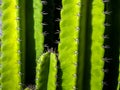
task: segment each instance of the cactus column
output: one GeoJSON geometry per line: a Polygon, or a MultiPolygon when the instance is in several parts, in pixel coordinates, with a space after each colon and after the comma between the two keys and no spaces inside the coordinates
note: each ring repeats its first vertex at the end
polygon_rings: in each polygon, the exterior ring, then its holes
{"type": "Polygon", "coordinates": [[[36,73],[37,71],[36,78],[36,90],[56,90],[56,83],[57,79],[56,76],[57,72],[57,68],[55,67],[57,67],[57,63],[56,56],[54,53],[47,52],[42,55],[41,56],[39,60],[37,62],[36,73]]]}
{"type": "Polygon", "coordinates": [[[104,10],[104,4],[102,0],[93,0],[92,5],[92,38],[91,53],[91,77],[90,86],[90,90],[102,90],[103,86],[104,70],[103,71],[104,65],[104,59],[103,61],[104,54],[104,50],[103,46],[104,42],[104,36],[103,38],[105,30],[104,23],[105,19],[104,10]]]}
{"type": "MultiPolygon", "coordinates": [[[[59,56],[60,63],[63,75],[62,73],[62,89],[65,90],[71,90],[76,89],[76,83],[77,77],[76,79],[77,73],[77,64],[78,48],[78,33],[80,29],[79,27],[79,23],[80,9],[81,2],[78,1],[80,0],[62,0],[62,6],[61,15],[60,30],[61,30],[60,33],[60,43],[58,48],[59,56]]],[[[81,74],[82,76],[82,73],[81,74]]]]}
{"type": "Polygon", "coordinates": [[[2,0],[2,15],[3,13],[2,20],[2,25],[3,23],[2,30],[2,53],[1,60],[2,58],[1,65],[2,63],[1,69],[2,67],[1,76],[1,81],[2,81],[1,85],[1,89],[4,90],[19,90],[21,89],[21,85],[20,68],[20,63],[19,65],[20,59],[20,49],[19,34],[19,30],[16,29],[19,27],[19,18],[18,11],[20,11],[16,8],[18,5],[18,1],[16,0],[2,0]],[[14,81],[14,85],[13,83],[14,81]]]}

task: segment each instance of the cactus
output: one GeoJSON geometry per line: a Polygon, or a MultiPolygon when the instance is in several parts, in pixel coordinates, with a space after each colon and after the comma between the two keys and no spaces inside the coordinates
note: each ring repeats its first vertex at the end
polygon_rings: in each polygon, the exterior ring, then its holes
{"type": "MultiPolygon", "coordinates": [[[[2,29],[2,33],[0,30],[0,90],[119,90],[120,86],[118,82],[120,82],[120,68],[119,64],[120,52],[119,53],[120,45],[120,24],[120,13],[119,8],[120,0],[112,1],[114,0],[51,0],[22,0],[24,1],[16,0],[2,0],[2,23],[0,22],[0,29],[2,29]]],[[[0,9],[1,7],[1,0],[0,1],[0,9]]],[[[0,20],[1,18],[1,12],[0,14],[0,20]]]]}
{"type": "Polygon", "coordinates": [[[2,14],[1,9],[1,0],[0,3],[0,87],[1,85],[1,30],[2,28],[1,29],[2,24],[1,15],[2,14]]]}
{"type": "Polygon", "coordinates": [[[42,17],[43,19],[42,12],[42,2],[41,4],[39,0],[34,0],[33,4],[34,12],[34,28],[35,32],[34,30],[35,34],[34,35],[35,41],[36,45],[35,43],[36,47],[35,45],[36,49],[35,47],[36,53],[36,60],[38,60],[40,55],[42,54],[43,50],[43,40],[44,42],[43,38],[44,39],[42,32],[43,34],[43,30],[42,27],[43,29],[42,22],[42,17]],[[38,20],[38,18],[39,18],[39,19],[38,20]],[[40,39],[40,40],[39,41],[39,39],[40,39]]]}
{"type": "MultiPolygon", "coordinates": [[[[60,37],[60,42],[58,50],[59,52],[59,59],[61,64],[61,68],[63,73],[62,80],[62,89],[65,90],[72,90],[76,88],[76,83],[77,67],[77,60],[78,46],[77,48],[78,44],[78,39],[79,23],[79,19],[78,15],[80,14],[79,10],[80,6],[76,4],[79,4],[79,1],[77,0],[72,0],[66,1],[68,0],[63,0],[62,3],[63,9],[62,7],[61,15],[61,19],[60,26],[61,30],[60,37]]],[[[82,74],[81,72],[81,76],[82,78],[82,74]]]]}
{"type": "Polygon", "coordinates": [[[92,37],[91,52],[91,79],[90,84],[91,90],[102,90],[103,86],[103,84],[104,72],[106,70],[103,70],[104,66],[104,59],[103,61],[104,54],[104,50],[103,46],[104,40],[103,36],[104,36],[105,27],[104,26],[105,16],[103,12],[104,12],[104,4],[102,0],[93,0],[92,5],[92,12],[91,10],[92,14],[92,37]],[[102,19],[99,19],[100,18],[102,19]]]}
{"type": "Polygon", "coordinates": [[[47,52],[41,56],[37,63],[36,72],[37,72],[36,79],[36,90],[44,90],[42,89],[47,90],[56,90],[56,78],[57,70],[56,65],[57,67],[57,62],[56,57],[54,53],[47,52]]]}
{"type": "Polygon", "coordinates": [[[2,48],[1,46],[2,53],[1,60],[2,58],[1,65],[2,63],[1,70],[2,68],[1,73],[1,89],[4,90],[20,90],[21,87],[20,82],[21,84],[20,69],[20,63],[19,65],[20,59],[20,48],[19,35],[19,31],[17,29],[19,26],[19,21],[18,10],[19,9],[15,8],[18,4],[18,2],[14,0],[2,0],[2,15],[3,13],[2,20],[2,25],[3,23],[2,30],[2,48]],[[14,85],[12,84],[14,81],[14,85]],[[10,34],[11,33],[13,34],[10,34]]]}

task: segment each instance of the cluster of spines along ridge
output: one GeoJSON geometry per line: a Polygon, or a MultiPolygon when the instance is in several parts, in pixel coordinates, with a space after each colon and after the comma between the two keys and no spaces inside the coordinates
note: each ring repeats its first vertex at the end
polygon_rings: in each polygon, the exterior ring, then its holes
{"type": "Polygon", "coordinates": [[[104,40],[105,38],[104,43],[104,47],[105,51],[104,58],[105,63],[104,67],[104,71],[103,90],[107,90],[112,89],[110,90],[115,90],[117,89],[118,81],[119,64],[119,36],[120,22],[119,17],[120,19],[120,11],[119,13],[120,6],[119,8],[120,1],[118,0],[115,1],[111,0],[103,0],[105,6],[104,11],[105,17],[104,27],[105,26],[104,40]]]}

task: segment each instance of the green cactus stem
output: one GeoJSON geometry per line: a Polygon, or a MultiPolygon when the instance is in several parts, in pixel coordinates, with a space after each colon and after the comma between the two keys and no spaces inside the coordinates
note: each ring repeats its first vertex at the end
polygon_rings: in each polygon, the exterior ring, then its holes
{"type": "Polygon", "coordinates": [[[36,60],[38,60],[40,55],[43,53],[43,40],[44,42],[43,32],[42,34],[43,30],[42,19],[43,19],[42,10],[43,7],[41,2],[39,1],[41,0],[33,0],[33,4],[34,14],[34,32],[35,44],[36,56],[36,60]]]}
{"type": "Polygon", "coordinates": [[[1,32],[2,28],[2,18],[1,20],[2,13],[1,4],[1,0],[0,3],[0,87],[1,85],[1,43],[2,45],[1,40],[2,30],[1,32]]]}
{"type": "Polygon", "coordinates": [[[77,61],[78,45],[78,39],[79,25],[79,21],[80,9],[79,11],[80,7],[80,6],[78,5],[82,3],[78,1],[80,0],[62,0],[62,8],[61,13],[60,30],[61,30],[60,33],[60,42],[58,47],[59,57],[61,68],[63,74],[62,75],[62,89],[65,90],[71,90],[76,89],[76,81],[77,77],[76,79],[77,69],[77,61]]]}
{"type": "Polygon", "coordinates": [[[4,90],[21,90],[21,85],[20,68],[20,63],[19,65],[20,59],[20,48],[19,35],[19,31],[17,29],[19,26],[19,17],[18,12],[20,11],[15,7],[18,6],[18,1],[14,0],[2,0],[2,25],[3,23],[2,28],[2,45],[1,47],[2,51],[1,49],[2,54],[1,59],[1,66],[2,64],[1,69],[2,69],[1,72],[1,89],[4,90]],[[14,85],[13,83],[14,81],[14,85]]]}
{"type": "Polygon", "coordinates": [[[56,90],[56,86],[57,76],[56,78],[57,72],[57,67],[56,69],[57,65],[57,62],[56,57],[54,53],[47,52],[43,54],[40,58],[37,63],[36,72],[37,72],[36,77],[36,90],[56,90]]]}
{"type": "Polygon", "coordinates": [[[103,61],[104,54],[104,50],[103,46],[104,42],[104,38],[103,38],[105,30],[104,23],[105,19],[104,10],[104,4],[102,0],[93,0],[92,5],[92,38],[91,53],[91,74],[90,89],[93,90],[102,90],[103,86],[104,70],[103,71],[104,65],[104,59],[103,61]]]}

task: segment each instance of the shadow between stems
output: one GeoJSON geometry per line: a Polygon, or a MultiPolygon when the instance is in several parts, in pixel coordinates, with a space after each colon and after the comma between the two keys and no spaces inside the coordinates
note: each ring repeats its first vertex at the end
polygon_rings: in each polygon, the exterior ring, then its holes
{"type": "Polygon", "coordinates": [[[104,69],[107,69],[108,71],[109,72],[105,72],[104,81],[105,83],[103,87],[103,90],[116,90],[117,88],[118,81],[119,65],[119,34],[120,24],[119,26],[120,22],[119,20],[120,16],[120,5],[119,7],[120,2],[119,0],[113,1],[114,0],[110,0],[108,9],[111,11],[112,11],[112,12],[109,18],[107,17],[105,18],[108,18],[108,24],[109,22],[111,26],[110,27],[106,27],[105,35],[106,33],[109,37],[109,38],[107,41],[106,38],[104,44],[107,45],[109,45],[110,48],[108,50],[106,47],[105,52],[104,58],[105,57],[106,57],[112,60],[108,61],[110,62],[105,62],[104,69]]]}
{"type": "Polygon", "coordinates": [[[34,14],[33,9],[33,0],[26,0],[26,5],[25,3],[26,7],[25,6],[26,10],[26,55],[25,70],[26,73],[25,78],[25,83],[27,86],[31,84],[35,84],[35,80],[36,70],[36,57],[35,46],[34,31],[34,21],[33,12],[34,14]],[[30,3],[27,3],[28,2],[30,3]]]}
{"type": "MultiPolygon", "coordinates": [[[[90,86],[91,76],[91,50],[92,36],[92,12],[91,14],[92,6],[92,1],[94,0],[88,0],[86,3],[87,7],[86,5],[86,18],[85,16],[86,20],[85,26],[86,24],[85,29],[85,34],[84,32],[85,36],[85,42],[84,42],[85,44],[84,49],[85,47],[84,52],[84,60],[82,60],[84,65],[83,66],[83,73],[82,86],[82,90],[90,90],[90,86]]],[[[77,71],[77,75],[79,75],[79,69],[80,69],[78,65],[77,71]]],[[[79,64],[80,57],[79,53],[78,56],[78,62],[79,64]]],[[[79,87],[81,85],[78,84],[77,85],[77,89],[80,90],[79,87]]],[[[80,47],[78,47],[78,52],[81,52],[80,47]]],[[[77,80],[81,78],[82,77],[77,77],[78,79],[77,80]]],[[[78,82],[80,81],[76,82],[78,83],[78,82]]],[[[82,16],[81,17],[82,19],[82,16]]]]}
{"type": "Polygon", "coordinates": [[[62,77],[63,73],[61,67],[59,59],[58,61],[58,56],[57,59],[57,69],[58,67],[57,71],[58,69],[57,74],[57,86],[56,90],[62,90],[62,77]]]}
{"type": "Polygon", "coordinates": [[[91,15],[92,7],[92,1],[94,0],[89,0],[87,3],[87,9],[88,9],[87,13],[87,17],[85,18],[87,18],[86,29],[86,37],[85,52],[84,56],[85,58],[85,62],[84,65],[85,63],[84,67],[85,65],[84,70],[83,74],[84,72],[83,81],[83,90],[90,90],[90,86],[91,76],[91,51],[92,37],[92,13],[91,15]]]}

